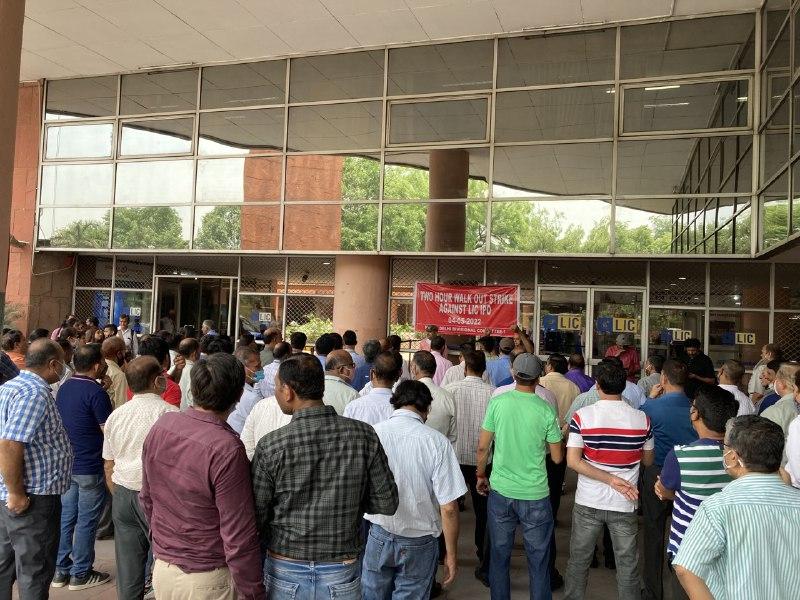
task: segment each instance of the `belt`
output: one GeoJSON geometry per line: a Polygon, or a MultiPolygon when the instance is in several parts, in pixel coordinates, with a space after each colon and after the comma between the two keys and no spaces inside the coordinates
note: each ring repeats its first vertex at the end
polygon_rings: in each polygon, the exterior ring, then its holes
{"type": "Polygon", "coordinates": [[[268,551],[268,555],[273,558],[280,560],[287,561],[300,564],[308,564],[312,562],[316,564],[340,564],[347,565],[356,563],[357,558],[342,560],[344,561],[311,561],[296,559],[284,556],[280,554],[276,553],[272,551],[268,551]]]}

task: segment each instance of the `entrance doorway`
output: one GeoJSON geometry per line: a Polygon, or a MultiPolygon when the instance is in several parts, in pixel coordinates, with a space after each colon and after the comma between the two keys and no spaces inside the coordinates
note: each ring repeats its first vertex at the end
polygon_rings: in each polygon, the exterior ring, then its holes
{"type": "Polygon", "coordinates": [[[569,354],[580,353],[584,355],[587,365],[587,373],[591,374],[594,366],[598,364],[610,346],[615,345],[616,337],[621,333],[631,334],[640,357],[644,355],[642,331],[646,330],[643,325],[644,288],[608,288],[597,286],[586,287],[552,286],[540,286],[537,295],[537,321],[538,325],[537,352],[542,359],[553,353],[569,354]]]}
{"type": "Polygon", "coordinates": [[[154,320],[156,330],[163,329],[162,320],[174,311],[174,320],[176,327],[181,328],[189,325],[199,332],[203,321],[207,319],[214,321],[217,332],[223,335],[233,335],[235,328],[231,320],[233,316],[232,305],[235,292],[234,278],[224,277],[192,277],[157,276],[156,281],[156,295],[157,299],[154,320]]]}

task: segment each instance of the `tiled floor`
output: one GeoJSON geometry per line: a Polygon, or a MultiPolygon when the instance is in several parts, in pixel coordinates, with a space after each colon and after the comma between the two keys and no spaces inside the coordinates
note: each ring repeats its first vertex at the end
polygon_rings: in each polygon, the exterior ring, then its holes
{"type": "MultiPolygon", "coordinates": [[[[472,542],[474,521],[470,508],[461,514],[461,528],[459,542],[459,571],[454,586],[442,597],[451,600],[482,600],[489,597],[488,589],[474,578],[473,572],[477,563],[472,542]]],[[[565,572],[569,546],[570,520],[575,484],[574,476],[568,474],[567,493],[563,499],[560,511],[560,521],[557,531],[558,554],[556,564],[563,576],[565,572]]],[[[601,567],[590,571],[589,584],[586,595],[586,600],[608,600],[616,597],[615,572],[601,567]]],[[[528,588],[527,567],[522,546],[518,544],[512,559],[512,600],[523,600],[528,598],[528,588]]],[[[115,587],[113,582],[97,588],[80,592],[71,592],[65,588],[52,591],[51,598],[55,600],[113,600],[117,598],[115,587]]],[[[96,547],[96,557],[95,569],[115,574],[114,550],[113,541],[99,541],[96,547]]],[[[562,598],[562,592],[557,592],[553,595],[556,600],[562,598]]]]}

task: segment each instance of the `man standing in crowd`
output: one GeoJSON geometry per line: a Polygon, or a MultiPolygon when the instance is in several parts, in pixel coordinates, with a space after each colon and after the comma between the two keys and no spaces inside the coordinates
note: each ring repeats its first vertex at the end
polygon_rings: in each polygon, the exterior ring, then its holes
{"type": "Polygon", "coordinates": [[[181,392],[181,402],[180,407],[182,411],[193,405],[193,398],[191,390],[191,371],[198,360],[200,356],[200,349],[199,342],[194,338],[185,338],[179,343],[178,352],[183,359],[185,363],[179,384],[181,392]]]}
{"type": "Polygon", "coordinates": [[[86,330],[83,339],[84,343],[93,343],[95,334],[99,327],[99,319],[94,316],[90,316],[85,320],[86,330]]]}
{"type": "Polygon", "coordinates": [[[364,364],[357,368],[353,376],[352,386],[363,396],[371,392],[372,388],[371,381],[371,372],[374,368],[374,362],[379,353],[383,352],[381,344],[378,340],[371,339],[367,341],[362,348],[365,360],[364,364]]]}
{"type": "Polygon", "coordinates": [[[554,353],[549,356],[545,365],[545,374],[540,380],[541,385],[553,392],[556,398],[557,402],[560,424],[563,428],[565,415],[580,392],[578,386],[567,378],[568,364],[567,360],[563,355],[554,353]]]}
{"type": "Polygon", "coordinates": [[[770,344],[763,345],[761,352],[761,358],[754,368],[748,384],[748,395],[753,405],[758,405],[767,391],[767,387],[764,384],[762,374],[769,362],[783,359],[783,353],[781,348],[776,344],[770,344]]]}
{"type": "Polygon", "coordinates": [[[492,600],[507,600],[510,596],[510,561],[517,526],[522,523],[532,599],[551,598],[549,559],[553,522],[545,462],[546,447],[548,447],[553,461],[560,462],[563,458],[562,438],[555,410],[533,392],[544,369],[541,362],[535,355],[524,353],[516,357],[513,364],[513,375],[517,388],[495,398],[490,403],[482,426],[478,445],[476,474],[478,491],[488,497],[488,521],[490,544],[490,564],[489,575],[492,600]],[[490,448],[494,442],[494,453],[491,481],[486,477],[490,448]]]}
{"type": "Polygon", "coordinates": [[[127,352],[128,352],[134,357],[139,354],[139,342],[138,337],[134,331],[129,326],[129,316],[123,313],[120,317],[116,335],[120,337],[125,343],[127,352]]]}
{"type": "Polygon", "coordinates": [[[324,373],[316,357],[301,354],[282,361],[276,379],[276,398],[283,412],[293,416],[289,424],[264,436],[258,444],[253,459],[252,469],[258,530],[267,552],[264,573],[268,596],[276,599],[298,591],[302,598],[328,596],[345,600],[361,599],[358,558],[363,546],[360,528],[363,513],[393,515],[398,508],[398,491],[385,453],[373,428],[359,421],[338,416],[333,408],[323,404],[324,373]]]}
{"type": "MultiPolygon", "coordinates": [[[[712,386],[704,386],[698,391],[692,406],[690,417],[699,439],[692,444],[676,447],[667,454],[655,491],[660,499],[673,501],[672,518],[667,552],[669,563],[674,560],[684,535],[701,503],[724,488],[731,480],[724,467],[723,452],[723,441],[727,422],[738,414],[739,404],[728,391],[712,386]]],[[[672,594],[675,600],[686,598],[685,592],[674,575],[671,582],[672,594]]]]}
{"type": "Polygon", "coordinates": [[[177,331],[176,322],[177,317],[175,309],[170,309],[166,315],[162,317],[159,321],[159,329],[167,332],[174,335],[177,331]]]}
{"type": "Polygon", "coordinates": [[[343,347],[351,356],[356,368],[364,364],[365,361],[363,356],[356,352],[356,346],[358,342],[356,333],[351,330],[346,330],[343,335],[343,347]]]}
{"type": "MultiPolygon", "coordinates": [[[[474,538],[479,564],[475,572],[476,577],[488,586],[488,576],[489,558],[486,545],[487,497],[477,492],[476,462],[479,434],[492,394],[493,388],[482,380],[486,366],[485,354],[472,350],[462,355],[466,377],[444,388],[453,396],[458,416],[456,424],[457,428],[456,452],[461,472],[471,495],[472,505],[476,520],[474,538]]],[[[487,464],[486,470],[487,476],[491,476],[491,465],[487,464]]]]}
{"type": "Polygon", "coordinates": [[[325,379],[325,388],[323,400],[324,404],[331,406],[335,409],[338,415],[343,415],[347,405],[358,396],[358,392],[350,385],[356,368],[352,355],[345,349],[331,351],[327,357],[325,379]]]}
{"type": "Polygon", "coordinates": [[[683,390],[687,382],[688,368],[683,362],[668,359],[663,365],[660,383],[652,388],[649,400],[640,408],[649,418],[655,440],[655,457],[651,464],[645,466],[641,482],[641,495],[643,518],[644,563],[643,574],[645,590],[644,594],[645,600],[663,600],[663,576],[665,539],[667,519],[671,511],[670,503],[659,499],[655,492],[655,485],[661,472],[667,453],[675,447],[692,443],[698,439],[690,418],[691,401],[683,390]]]}
{"type": "Polygon", "coordinates": [[[104,584],[110,580],[110,574],[93,570],[95,554],[95,536],[106,498],[102,452],[104,426],[112,410],[111,400],[101,383],[108,369],[98,343],[78,346],[74,354],[75,374],[59,388],[56,404],[74,453],[70,488],[62,497],[61,531],[56,570],[51,586],[58,588],[69,584],[69,590],[80,590],[104,584]]]}
{"type": "Polygon", "coordinates": [[[605,354],[605,358],[618,358],[621,362],[626,372],[628,381],[637,382],[640,377],[641,367],[639,354],[634,345],[634,338],[632,333],[620,333],[616,338],[616,343],[608,348],[605,354]]]}
{"type": "Polygon", "coordinates": [[[760,415],[779,425],[784,433],[784,436],[788,436],[790,423],[800,414],[800,389],[797,385],[800,381],[800,363],[785,363],[780,366],[775,382],[777,391],[784,393],[779,401],[760,415]]]}
{"type": "Polygon", "coordinates": [[[713,385],[717,383],[716,379],[716,375],[712,360],[707,355],[702,352],[702,344],[700,340],[696,338],[690,338],[684,342],[684,347],[686,351],[687,378],[685,386],[685,393],[690,399],[693,398],[697,390],[701,385],[706,384],[713,385]]]}
{"type": "Polygon", "coordinates": [[[202,336],[217,336],[220,334],[216,330],[214,320],[207,319],[202,322],[201,327],[201,332],[202,336]]]}
{"type": "Polygon", "coordinates": [[[585,361],[583,355],[579,353],[574,353],[569,356],[568,363],[569,367],[565,377],[577,385],[581,393],[587,392],[594,386],[595,380],[591,377],[585,374],[585,361]]]}
{"type": "Polygon", "coordinates": [[[101,349],[107,368],[106,374],[110,379],[111,383],[108,392],[113,408],[118,408],[128,400],[128,388],[126,378],[122,368],[125,364],[125,357],[126,351],[124,341],[117,337],[104,339],[101,349]]]}
{"type": "Polygon", "coordinates": [[[438,335],[439,327],[435,325],[430,324],[425,327],[425,337],[420,341],[419,345],[419,349],[429,351],[431,350],[431,338],[438,335]]]}
{"type": "MultiPolygon", "coordinates": [[[[499,355],[496,359],[487,361],[487,371],[491,385],[497,387],[504,384],[511,376],[511,353],[514,349],[514,344],[513,339],[503,337],[499,343],[499,355]]],[[[486,347],[486,342],[483,346],[486,347]]]]}
{"type": "Polygon", "coordinates": [[[725,489],[702,503],[685,535],[673,563],[681,583],[691,599],[753,599],[792,600],[800,597],[800,544],[800,491],[784,484],[779,475],[784,439],[783,433],[777,425],[762,417],[748,415],[735,418],[728,426],[724,444],[724,466],[734,480],[725,489]]]}
{"type": "Polygon", "coordinates": [[[301,331],[294,331],[290,336],[290,343],[292,351],[292,354],[295,354],[304,352],[307,341],[307,337],[305,333],[301,331]]]}
{"type": "Polygon", "coordinates": [[[245,382],[245,370],[241,362],[230,354],[218,353],[194,365],[192,372],[192,391],[195,405],[185,411],[165,414],[153,426],[145,441],[142,454],[143,476],[140,500],[150,526],[154,557],[153,584],[160,600],[182,600],[190,598],[214,600],[243,598],[257,600],[265,598],[260,566],[261,556],[256,526],[249,464],[243,445],[226,420],[242,393],[245,382]]]}
{"type": "Polygon", "coordinates": [[[355,419],[374,425],[389,418],[394,411],[389,401],[392,394],[392,388],[399,378],[401,373],[400,358],[399,354],[388,352],[382,352],[375,357],[372,364],[371,377],[372,390],[367,394],[350,402],[345,408],[343,415],[348,418],[355,419]]]}
{"type": "MultiPolygon", "coordinates": [[[[264,343],[264,347],[260,355],[261,363],[265,366],[271,364],[274,359],[274,349],[277,344],[283,341],[281,331],[278,327],[269,327],[263,332],[262,339],[264,343]]],[[[305,345],[305,339],[302,344],[305,345]]]]}
{"type": "Polygon", "coordinates": [[[775,383],[778,370],[782,364],[780,360],[772,360],[766,364],[765,368],[761,370],[760,380],[765,391],[763,396],[757,406],[758,415],[765,410],[776,403],[782,396],[777,392],[775,383]]]}
{"type": "Polygon", "coordinates": [[[363,564],[363,600],[384,600],[390,597],[429,598],[438,563],[439,546],[438,537],[443,534],[446,548],[444,586],[454,582],[457,570],[457,551],[459,527],[459,513],[457,501],[467,490],[455,452],[446,438],[424,424],[433,400],[428,388],[415,380],[400,383],[390,401],[395,410],[390,419],[376,425],[375,430],[386,453],[399,493],[399,506],[393,516],[366,514],[365,519],[371,522],[363,564]]]}
{"type": "Polygon", "coordinates": [[[178,410],[161,399],[167,383],[162,373],[162,367],[153,356],[137,357],[127,365],[126,374],[128,385],[133,395],[129,401],[113,411],[107,420],[104,430],[103,454],[107,487],[113,492],[112,514],[114,529],[115,554],[117,569],[117,592],[119,600],[141,600],[145,590],[145,565],[150,549],[149,528],[139,502],[139,492],[142,486],[142,448],[146,437],[157,420],[165,413],[178,410]]]}
{"type": "Polygon", "coordinates": [[[181,408],[181,400],[182,396],[180,386],[174,379],[179,381],[182,376],[182,366],[179,370],[177,364],[172,376],[167,375],[170,364],[169,348],[167,342],[157,336],[148,336],[140,343],[140,356],[153,356],[162,366],[162,373],[166,382],[166,388],[162,396],[165,402],[177,408],[181,408]]]}
{"type": "Polygon", "coordinates": [[[440,385],[447,371],[453,364],[446,355],[448,351],[444,337],[436,335],[430,338],[431,349],[430,351],[434,358],[436,363],[436,368],[431,381],[436,385],[440,385]]]}
{"type": "Polygon", "coordinates": [[[664,357],[657,355],[652,355],[647,360],[645,367],[645,377],[639,380],[638,385],[646,396],[649,396],[652,387],[660,383],[661,373],[664,362],[664,357]]]}
{"type": "MultiPolygon", "coordinates": [[[[451,384],[462,381],[466,377],[465,370],[465,362],[464,358],[467,353],[475,351],[475,344],[472,342],[466,342],[460,346],[460,352],[459,363],[448,368],[444,378],[441,383],[441,387],[445,388],[451,384]]],[[[489,384],[489,379],[487,374],[485,371],[481,377],[483,382],[489,384]]]]}
{"type": "Polygon", "coordinates": [[[228,417],[227,422],[238,435],[241,435],[245,422],[250,413],[256,405],[262,398],[261,392],[256,386],[255,376],[261,370],[260,353],[247,347],[239,347],[233,354],[243,366],[245,374],[245,379],[244,388],[240,400],[236,403],[235,407],[228,417]]]}
{"type": "Polygon", "coordinates": [[[25,356],[27,348],[27,341],[24,334],[20,330],[11,329],[2,336],[2,340],[0,346],[17,368],[21,370],[25,368],[25,356]]]}
{"type": "Polygon", "coordinates": [[[14,379],[0,387],[0,501],[4,506],[0,508],[0,597],[10,600],[15,580],[21,600],[37,600],[48,597],[48,589],[55,573],[61,513],[61,495],[69,489],[73,456],[72,449],[49,386],[60,379],[64,372],[63,349],[52,340],[38,339],[27,350],[25,369],[14,379]]]}
{"type": "MultiPolygon", "coordinates": [[[[117,326],[112,323],[108,323],[108,324],[104,326],[103,330],[104,338],[107,339],[110,337],[114,337],[118,335],[118,330],[117,326]]],[[[59,338],[57,335],[55,339],[59,338]]]]}
{"type": "Polygon", "coordinates": [[[607,525],[611,536],[616,560],[618,595],[621,600],[640,600],[641,593],[638,575],[637,518],[636,514],[638,493],[636,485],[640,462],[646,466],[653,461],[653,433],[647,416],[623,402],[621,397],[628,372],[616,362],[606,361],[597,365],[596,378],[600,401],[576,411],[569,424],[569,436],[567,444],[567,459],[569,467],[578,473],[578,484],[573,512],[570,554],[566,576],[565,599],[578,600],[584,598],[588,577],[588,571],[597,539],[603,525],[607,525]]]}
{"type": "Polygon", "coordinates": [[[329,333],[324,333],[318,337],[314,345],[314,352],[318,359],[324,371],[327,361],[327,355],[334,350],[335,345],[335,341],[329,333]]]}
{"type": "Polygon", "coordinates": [[[718,371],[719,387],[731,393],[739,404],[739,408],[738,415],[755,414],[756,410],[747,394],[741,391],[740,387],[745,371],[743,366],[738,360],[729,359],[724,362],[718,371]]]}
{"type": "MultiPolygon", "coordinates": [[[[426,425],[435,429],[444,435],[455,445],[457,438],[457,409],[452,394],[435,384],[433,378],[434,373],[437,369],[435,358],[432,352],[419,351],[414,354],[410,368],[412,378],[426,385],[430,391],[433,398],[433,403],[426,418],[426,425]]],[[[432,344],[436,341],[436,337],[431,339],[432,344]]]]}
{"type": "Polygon", "coordinates": [[[267,398],[274,396],[275,386],[275,376],[282,361],[292,354],[293,350],[289,343],[285,342],[278,342],[273,348],[272,353],[273,359],[271,363],[267,364],[262,363],[264,373],[264,377],[258,384],[262,398],[267,398]]]}

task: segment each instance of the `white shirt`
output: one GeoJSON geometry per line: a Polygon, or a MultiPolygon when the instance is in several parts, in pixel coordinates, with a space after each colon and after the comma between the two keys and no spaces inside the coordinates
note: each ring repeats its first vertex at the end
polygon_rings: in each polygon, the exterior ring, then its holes
{"type": "Polygon", "coordinates": [[[374,425],[390,418],[394,411],[393,407],[390,403],[390,399],[392,395],[392,390],[385,388],[374,388],[370,393],[354,400],[346,406],[343,416],[365,422],[374,425]]]}
{"type": "Polygon", "coordinates": [[[469,376],[458,382],[451,384],[444,389],[453,395],[458,414],[458,418],[456,423],[457,429],[456,451],[459,463],[465,465],[475,465],[479,434],[489,402],[492,396],[493,387],[475,376],[469,376]]]}
{"type": "Polygon", "coordinates": [[[800,488],[800,416],[791,421],[788,430],[788,435],[785,448],[785,453],[788,461],[785,467],[790,476],[792,485],[797,488],[800,488]]]}
{"type": "Polygon", "coordinates": [[[114,483],[138,492],[142,485],[142,450],[145,439],[156,421],[164,414],[178,409],[164,401],[158,394],[134,394],[132,398],[113,411],[106,421],[104,428],[103,459],[115,461],[112,477],[114,483]]]}
{"type": "Polygon", "coordinates": [[[275,359],[273,362],[263,367],[264,379],[259,382],[259,388],[263,397],[268,398],[275,395],[275,377],[277,374],[280,364],[279,360],[275,359]]]}
{"type": "Polygon", "coordinates": [[[457,428],[457,410],[454,398],[451,393],[436,385],[431,378],[426,377],[418,380],[427,386],[431,392],[433,400],[425,424],[446,436],[451,442],[455,446],[458,437],[457,428]]]}
{"type": "Polygon", "coordinates": [[[65,363],[64,375],[59,381],[54,383],[50,385],[50,386],[54,399],[58,391],[65,381],[71,378],[74,374],[74,369],[70,365],[65,363]]]}
{"type": "Polygon", "coordinates": [[[258,402],[250,412],[245,421],[240,437],[244,445],[248,457],[251,461],[257,445],[263,436],[286,425],[291,422],[292,415],[283,414],[274,395],[258,402]]]}
{"type": "Polygon", "coordinates": [[[767,362],[765,361],[760,361],[754,368],[748,383],[748,393],[751,394],[757,393],[764,394],[766,390],[765,389],[761,382],[761,375],[766,368],[767,362]]]}
{"type": "MultiPolygon", "coordinates": [[[[537,385],[535,389],[535,394],[547,402],[556,412],[558,415],[558,404],[555,395],[549,390],[541,385],[537,385]]],[[[493,398],[502,394],[508,391],[514,390],[516,387],[516,383],[512,383],[503,386],[497,387],[492,394],[493,398]]]]}
{"type": "Polygon", "coordinates": [[[385,421],[376,425],[375,429],[384,449],[398,489],[399,503],[397,510],[393,516],[365,514],[365,518],[393,534],[406,537],[438,536],[442,533],[440,506],[450,503],[466,493],[467,489],[455,452],[446,437],[424,424],[421,416],[410,410],[398,409],[385,421]]]}
{"type": "MultiPolygon", "coordinates": [[[[465,363],[461,362],[460,364],[454,365],[447,370],[443,379],[440,385],[441,387],[445,388],[451,384],[459,382],[464,380],[466,376],[465,371],[465,363]]],[[[485,383],[490,384],[490,380],[486,371],[485,370],[481,378],[485,383]]]]}
{"type": "Polygon", "coordinates": [[[191,385],[190,377],[191,371],[195,363],[193,361],[186,359],[185,366],[180,379],[179,384],[181,391],[181,404],[180,408],[183,412],[189,407],[193,406],[193,396],[191,390],[191,385]]]}
{"type": "Polygon", "coordinates": [[[323,402],[327,405],[332,406],[336,411],[338,415],[342,416],[347,405],[358,396],[358,392],[340,378],[336,376],[326,374],[325,377],[323,402]]]}
{"type": "Polygon", "coordinates": [[[432,378],[434,384],[440,385],[447,371],[453,364],[450,360],[444,357],[440,352],[434,350],[430,350],[436,362],[436,371],[432,378]]]}
{"type": "Polygon", "coordinates": [[[748,395],[741,391],[737,386],[728,384],[719,384],[719,387],[732,393],[739,404],[739,409],[737,416],[756,414],[756,410],[751,401],[748,395]]]}
{"type": "Polygon", "coordinates": [[[117,336],[123,339],[126,345],[126,349],[132,353],[135,358],[138,354],[138,339],[136,335],[130,327],[124,330],[120,328],[118,331],[117,336]]]}

